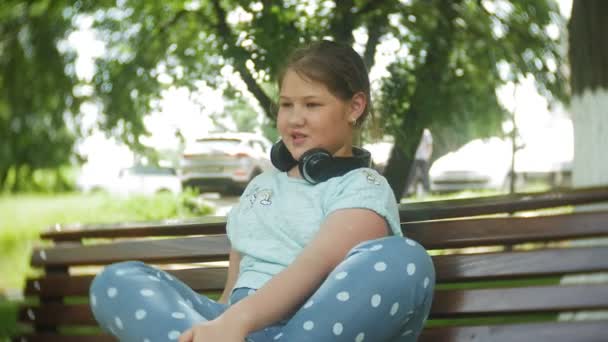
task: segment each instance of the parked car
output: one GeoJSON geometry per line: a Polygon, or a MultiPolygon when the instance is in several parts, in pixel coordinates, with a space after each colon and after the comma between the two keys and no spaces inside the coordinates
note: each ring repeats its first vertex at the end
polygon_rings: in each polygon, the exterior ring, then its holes
{"type": "MultiPolygon", "coordinates": [[[[510,183],[512,148],[510,142],[496,137],[485,139],[476,139],[466,144],[456,151],[447,154],[435,160],[430,169],[431,190],[435,192],[443,192],[480,189],[507,190],[510,183]]],[[[568,159],[568,155],[551,155],[546,151],[530,145],[516,152],[515,157],[515,170],[517,184],[521,186],[524,182],[532,179],[543,180],[554,186],[561,186],[566,185],[571,169],[571,160],[568,159]]]]}
{"type": "Polygon", "coordinates": [[[134,194],[151,195],[164,192],[176,194],[181,193],[182,189],[181,181],[175,169],[166,167],[146,166],[135,166],[121,169],[116,176],[103,178],[89,174],[82,174],[79,178],[77,183],[80,190],[84,192],[105,191],[113,194],[126,195],[134,194]]]}
{"type": "Polygon", "coordinates": [[[180,176],[184,187],[195,187],[203,191],[211,191],[230,194],[240,194],[251,180],[257,175],[273,167],[270,161],[270,151],[272,144],[269,140],[260,135],[252,133],[215,133],[196,140],[186,145],[180,161],[180,176]]]}

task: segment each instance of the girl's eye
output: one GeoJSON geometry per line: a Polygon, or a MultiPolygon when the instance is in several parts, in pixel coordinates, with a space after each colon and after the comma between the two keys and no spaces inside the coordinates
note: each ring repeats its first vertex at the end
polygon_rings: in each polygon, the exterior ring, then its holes
{"type": "Polygon", "coordinates": [[[280,105],[280,107],[287,108],[291,107],[292,105],[292,103],[286,102],[281,102],[280,105]]]}
{"type": "Polygon", "coordinates": [[[312,108],[320,106],[322,104],[316,103],[307,103],[306,106],[310,108],[312,108]]]}

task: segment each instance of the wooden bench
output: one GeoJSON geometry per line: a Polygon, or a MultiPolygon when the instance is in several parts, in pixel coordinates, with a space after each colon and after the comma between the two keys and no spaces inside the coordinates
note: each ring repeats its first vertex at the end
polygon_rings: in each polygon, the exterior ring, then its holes
{"type": "MultiPolygon", "coordinates": [[[[570,240],[608,236],[608,211],[556,213],[547,212],[533,217],[520,212],[589,203],[608,202],[608,187],[570,191],[405,204],[399,206],[404,234],[422,243],[433,255],[438,283],[430,318],[420,341],[608,341],[608,320],[564,321],[556,319],[560,313],[608,309],[608,284],[560,284],[560,278],[565,275],[608,271],[608,246],[574,246],[570,240]],[[469,216],[506,213],[501,215],[469,217],[469,216]]],[[[227,260],[229,244],[225,235],[224,217],[209,217],[193,221],[74,227],[57,226],[42,235],[43,239],[52,241],[53,245],[34,250],[31,260],[33,266],[44,270],[44,276],[28,280],[25,292],[28,299],[20,311],[19,321],[30,328],[15,341],[114,341],[97,329],[88,305],[87,292],[94,272],[102,265],[125,260],[140,260],[163,267],[198,291],[219,294],[223,288],[227,267],[204,263],[227,260]]]]}

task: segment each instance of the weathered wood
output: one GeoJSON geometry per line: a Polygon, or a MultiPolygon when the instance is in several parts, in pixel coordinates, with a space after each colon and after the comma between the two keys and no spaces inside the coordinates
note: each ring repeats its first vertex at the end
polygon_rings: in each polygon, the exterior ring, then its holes
{"type": "MultiPolygon", "coordinates": [[[[477,280],[513,279],[537,276],[547,276],[573,274],[587,272],[608,271],[608,247],[593,247],[589,248],[571,248],[518,252],[481,253],[468,255],[442,255],[433,257],[437,275],[437,282],[459,282],[477,280]]],[[[80,296],[87,295],[92,276],[47,275],[41,279],[29,279],[26,286],[26,295],[49,296],[80,296]]],[[[196,268],[168,271],[197,291],[222,290],[228,269],[223,267],[196,268]]]]}
{"type": "Polygon", "coordinates": [[[504,342],[523,341],[546,342],[602,342],[606,341],[608,321],[588,321],[584,322],[556,322],[536,323],[514,324],[504,324],[488,326],[473,326],[451,327],[433,328],[425,329],[418,340],[420,342],[504,342]]]}

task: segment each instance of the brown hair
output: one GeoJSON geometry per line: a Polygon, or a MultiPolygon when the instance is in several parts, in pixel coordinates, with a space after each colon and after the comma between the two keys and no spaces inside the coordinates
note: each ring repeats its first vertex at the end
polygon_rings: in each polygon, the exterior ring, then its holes
{"type": "Polygon", "coordinates": [[[356,93],[361,92],[365,94],[367,102],[366,108],[355,124],[359,128],[370,112],[371,107],[370,84],[367,69],[360,55],[350,46],[326,40],[322,40],[295,50],[279,73],[278,84],[280,90],[285,75],[288,70],[292,70],[302,76],[324,84],[334,96],[346,101],[351,99],[356,93]]]}

